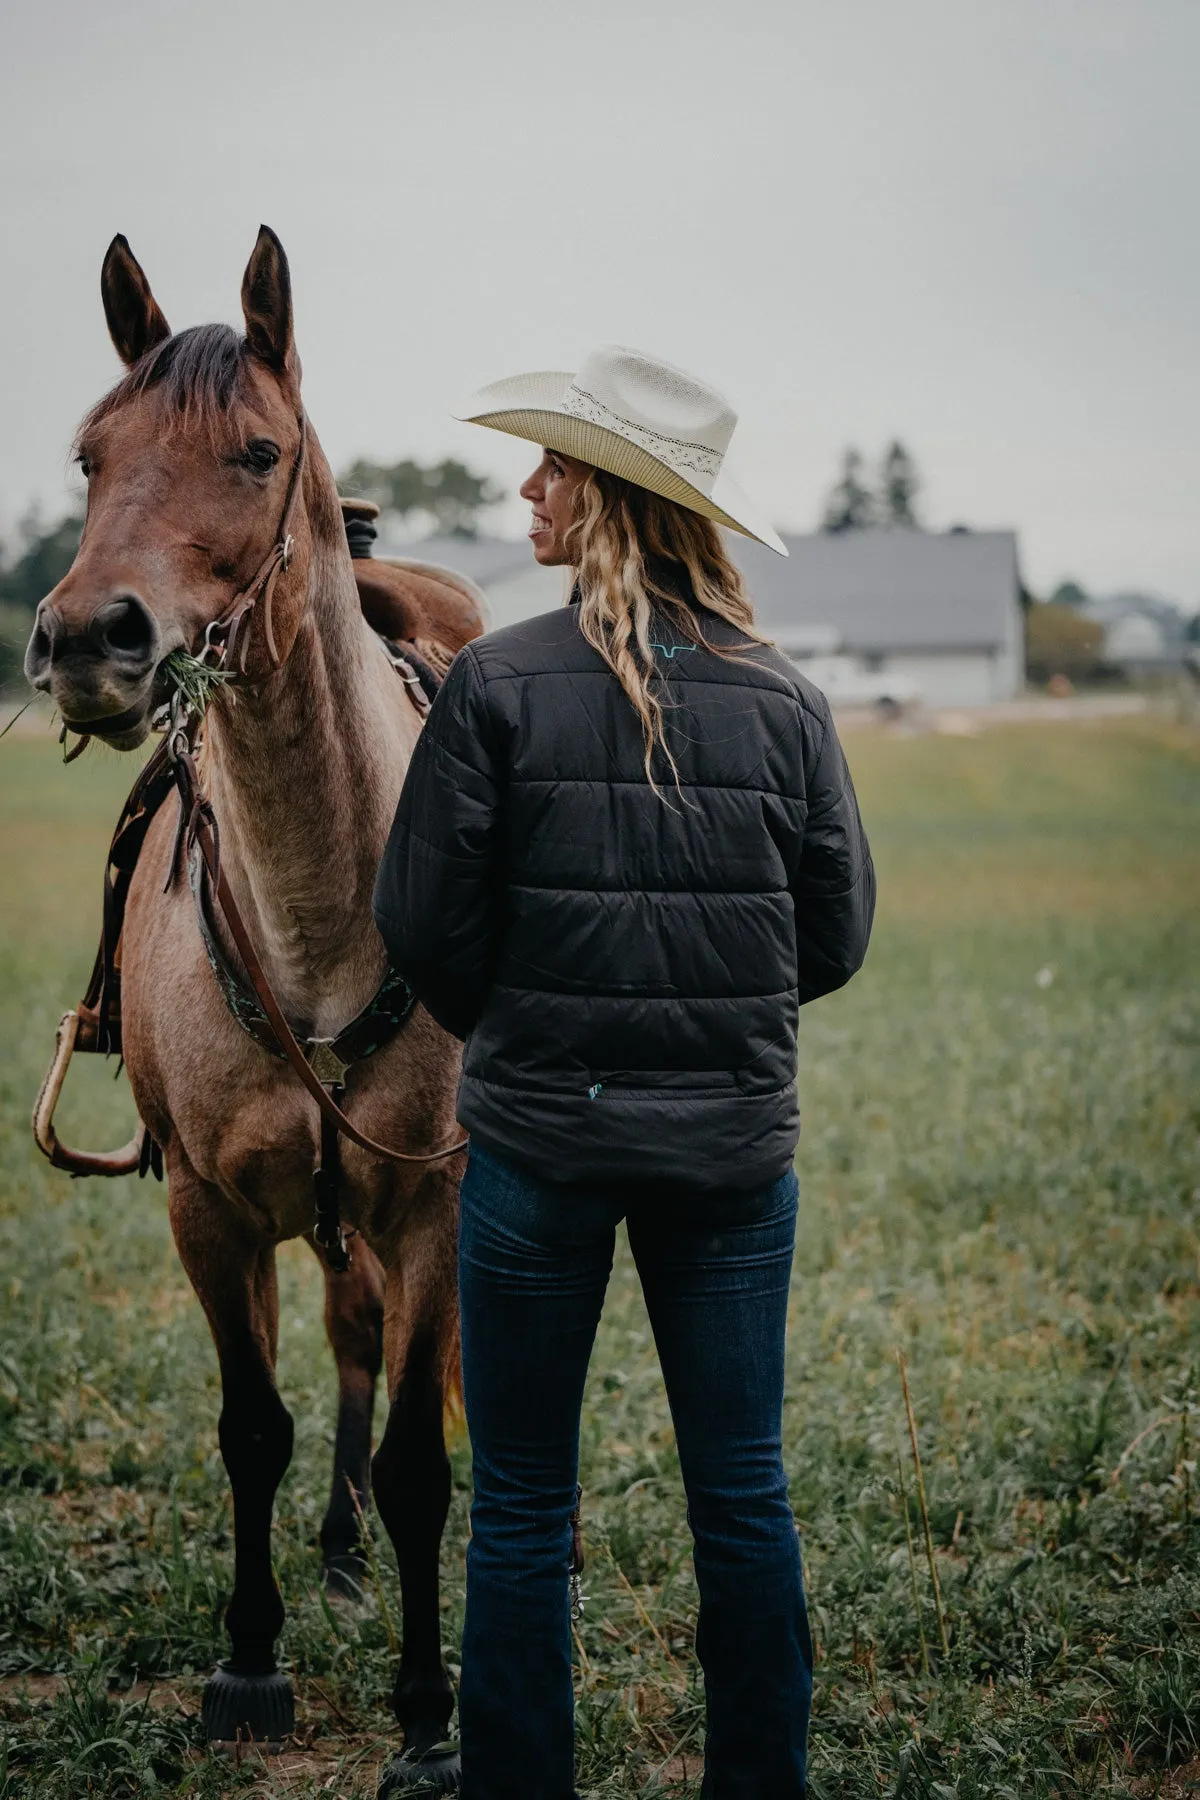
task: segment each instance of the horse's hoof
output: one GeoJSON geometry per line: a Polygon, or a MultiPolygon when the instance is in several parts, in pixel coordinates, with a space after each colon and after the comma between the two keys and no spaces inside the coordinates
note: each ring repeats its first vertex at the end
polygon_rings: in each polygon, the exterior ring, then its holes
{"type": "Polygon", "coordinates": [[[201,1717],[206,1740],[212,1745],[254,1747],[267,1754],[277,1753],[295,1729],[295,1713],[292,1683],[287,1675],[277,1670],[267,1674],[242,1675],[222,1662],[207,1682],[203,1693],[201,1717]]]}
{"type": "Polygon", "coordinates": [[[431,1796],[457,1793],[461,1780],[461,1761],[457,1744],[440,1743],[419,1754],[402,1752],[394,1756],[383,1769],[376,1800],[401,1800],[405,1797],[431,1796]]]}
{"type": "Polygon", "coordinates": [[[341,1555],[331,1559],[323,1565],[322,1576],[326,1594],[332,1599],[360,1603],[365,1599],[366,1568],[363,1559],[350,1555],[341,1555]]]}

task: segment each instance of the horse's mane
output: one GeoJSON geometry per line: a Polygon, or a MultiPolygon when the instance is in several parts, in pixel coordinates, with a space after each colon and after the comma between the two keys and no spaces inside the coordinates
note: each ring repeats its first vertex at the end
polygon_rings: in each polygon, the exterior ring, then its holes
{"type": "Polygon", "coordinates": [[[179,425],[198,427],[216,441],[228,434],[228,409],[239,389],[246,358],[246,342],[229,324],[217,323],[186,328],[154,345],[86,415],[76,435],[77,449],[92,430],[120,408],[154,388],[164,388],[169,413],[176,414],[179,425]]]}

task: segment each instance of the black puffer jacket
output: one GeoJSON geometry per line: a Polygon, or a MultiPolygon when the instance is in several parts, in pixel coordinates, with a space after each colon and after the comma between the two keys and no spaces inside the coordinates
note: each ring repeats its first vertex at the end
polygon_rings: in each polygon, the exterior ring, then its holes
{"type": "MultiPolygon", "coordinates": [[[[732,657],[676,644],[669,626],[657,633],[669,736],[683,787],[678,794],[667,766],[655,766],[662,798],[645,782],[641,728],[633,708],[567,608],[476,640],[457,657],[417,745],[375,889],[375,919],[391,956],[437,1021],[467,1042],[457,1115],[478,1143],[550,1180],[682,1180],[698,1187],[759,1186],[789,1167],[800,1131],[795,1082],[798,1005],[843,985],[864,961],[874,906],[874,873],[849,775],[824,697],[778,653],[757,646],[732,657]]],[[[718,647],[744,643],[733,629],[705,614],[705,636],[718,647]]]]}

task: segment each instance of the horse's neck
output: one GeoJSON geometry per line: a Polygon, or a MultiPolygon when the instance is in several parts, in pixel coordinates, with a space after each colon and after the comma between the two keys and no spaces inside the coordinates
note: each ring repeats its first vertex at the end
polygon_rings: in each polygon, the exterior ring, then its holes
{"type": "Polygon", "coordinates": [[[383,955],[370,913],[373,882],[419,722],[383,652],[362,621],[348,558],[329,544],[314,546],[305,618],[284,667],[255,690],[221,699],[213,706],[207,781],[221,833],[222,856],[236,899],[284,1009],[316,1035],[331,1035],[366,1002],[382,974],[383,955]]]}

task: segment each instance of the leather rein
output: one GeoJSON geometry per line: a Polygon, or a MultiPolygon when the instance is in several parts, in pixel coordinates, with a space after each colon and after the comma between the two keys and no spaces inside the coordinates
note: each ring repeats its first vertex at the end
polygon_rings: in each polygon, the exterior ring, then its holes
{"type": "MultiPolygon", "coordinates": [[[[445,1159],[466,1147],[466,1138],[429,1153],[408,1153],[382,1144],[359,1130],[339,1106],[330,1090],[341,1082],[323,1082],[305,1055],[277,999],[221,867],[218,825],[210,802],[203,797],[194,754],[194,740],[199,718],[186,702],[179,701],[168,728],[167,749],[180,799],[180,836],[187,850],[196,849],[203,861],[221,915],[236,946],[252,988],[273,1033],[278,1048],[318,1106],[324,1118],[340,1133],[376,1158],[404,1164],[423,1164],[445,1159]]],[[[300,491],[306,455],[307,426],[305,413],[299,412],[299,439],[274,545],[245,589],[238,593],[229,611],[206,629],[203,660],[213,657],[212,666],[228,679],[235,673],[245,678],[251,636],[248,621],[261,604],[264,644],[272,671],[281,665],[272,630],[272,601],[277,578],[289,568],[295,548],[291,527],[300,491]]],[[[419,691],[409,684],[410,697],[419,691]]]]}
{"type": "Polygon", "coordinates": [[[326,1118],[343,1135],[376,1158],[404,1164],[422,1164],[441,1160],[467,1147],[465,1137],[439,1150],[412,1154],[382,1144],[358,1129],[338,1105],[330,1089],[342,1087],[340,1079],[323,1081],[299,1042],[279,1003],[257,953],[221,865],[218,826],[210,803],[202,794],[191,742],[181,732],[178,747],[171,751],[175,783],[180,798],[183,847],[189,852],[196,850],[202,860],[220,914],[237,949],[251,987],[274,1036],[276,1047],[293,1069],[326,1118]]]}
{"type": "MultiPolygon", "coordinates": [[[[203,790],[195,755],[202,714],[177,691],[172,700],[165,742],[135,785],[117,828],[106,873],[105,934],[85,1002],[61,1022],[55,1058],[33,1113],[35,1139],[51,1161],[75,1174],[161,1173],[161,1153],[144,1128],[125,1150],[107,1155],[71,1150],[57,1141],[51,1116],[74,1047],[108,1051],[119,1047],[119,934],[129,882],[150,822],[172,785],[178,793],[180,811],[166,887],[175,879],[182,850],[187,861],[206,949],[235,1019],[263,1045],[285,1059],[320,1110],[322,1154],[314,1171],[318,1198],[315,1236],[336,1269],[349,1264],[337,1207],[337,1139],[343,1135],[373,1157],[398,1164],[421,1165],[444,1160],[466,1148],[466,1137],[433,1151],[412,1154],[381,1143],[359,1129],[337,1103],[349,1065],[336,1052],[345,1043],[358,1046],[370,1008],[333,1040],[310,1040],[311,1060],[282,1010],[222,868],[218,822],[203,790]],[[216,942],[209,899],[232,938],[261,1016],[248,1025],[229,986],[237,979],[216,942]],[[80,1030],[93,1041],[75,1043],[80,1030]]],[[[292,526],[306,460],[307,426],[301,411],[298,442],[274,544],[247,586],[237,592],[229,609],[207,627],[199,660],[225,680],[247,679],[254,613],[261,615],[263,644],[271,671],[281,666],[272,626],[272,603],[277,579],[290,568],[294,552],[292,526]]],[[[430,702],[418,665],[381,640],[419,712],[427,713],[430,702]]],[[[394,987],[404,987],[406,1003],[381,1010],[384,1034],[404,1022],[416,999],[392,971],[371,1006],[394,987]]],[[[373,1041],[350,1051],[354,1062],[378,1046],[373,1041]]]]}

